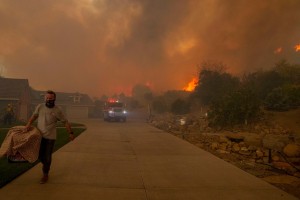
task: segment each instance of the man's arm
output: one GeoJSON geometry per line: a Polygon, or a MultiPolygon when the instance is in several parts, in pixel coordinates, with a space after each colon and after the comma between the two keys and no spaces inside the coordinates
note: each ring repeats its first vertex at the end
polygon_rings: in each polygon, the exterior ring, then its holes
{"type": "Polygon", "coordinates": [[[67,121],[65,122],[65,126],[67,130],[67,131],[69,134],[69,136],[70,140],[74,140],[75,137],[73,131],[72,131],[70,123],[67,121]]]}
{"type": "Polygon", "coordinates": [[[25,130],[28,131],[29,131],[32,124],[38,117],[37,115],[33,115],[28,121],[28,122],[25,127],[25,130]]]}

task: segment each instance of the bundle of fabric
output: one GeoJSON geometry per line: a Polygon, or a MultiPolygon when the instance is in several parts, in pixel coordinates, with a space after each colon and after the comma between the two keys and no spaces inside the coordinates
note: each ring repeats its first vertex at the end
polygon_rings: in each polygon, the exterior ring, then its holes
{"type": "Polygon", "coordinates": [[[0,157],[7,156],[8,160],[14,162],[23,162],[25,161],[31,163],[35,162],[38,158],[39,154],[39,150],[42,136],[37,128],[33,127],[27,132],[23,131],[25,130],[25,126],[15,126],[10,129],[5,138],[1,146],[0,151],[0,157]]]}

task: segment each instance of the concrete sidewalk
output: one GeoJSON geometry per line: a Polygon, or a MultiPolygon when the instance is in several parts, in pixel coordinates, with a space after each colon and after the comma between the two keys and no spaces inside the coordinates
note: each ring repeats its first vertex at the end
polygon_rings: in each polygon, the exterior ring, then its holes
{"type": "Polygon", "coordinates": [[[70,199],[75,200],[89,199],[118,200],[168,200],[233,199],[270,199],[274,200],[281,199],[298,199],[273,186],[202,150],[180,139],[141,122],[128,121],[128,123],[105,123],[99,120],[90,120],[85,122],[87,130],[72,142],[66,145],[53,155],[53,162],[49,182],[43,185],[38,183],[42,173],[40,164],[30,170],[0,190],[0,199],[15,200],[21,199],[26,200],[70,199]]]}

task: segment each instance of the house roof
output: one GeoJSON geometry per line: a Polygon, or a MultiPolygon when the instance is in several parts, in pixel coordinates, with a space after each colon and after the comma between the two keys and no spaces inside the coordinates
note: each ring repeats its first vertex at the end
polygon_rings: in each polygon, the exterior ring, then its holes
{"type": "MultiPolygon", "coordinates": [[[[71,93],[59,92],[55,92],[56,94],[56,104],[59,105],[64,105],[83,106],[93,106],[94,104],[92,100],[87,94],[77,93],[71,93]]],[[[32,90],[31,95],[33,104],[36,104],[44,102],[44,99],[45,91],[40,91],[32,90]]]]}
{"type": "Polygon", "coordinates": [[[19,99],[23,91],[29,88],[29,84],[28,79],[20,79],[6,78],[0,77],[0,99],[19,99]]]}

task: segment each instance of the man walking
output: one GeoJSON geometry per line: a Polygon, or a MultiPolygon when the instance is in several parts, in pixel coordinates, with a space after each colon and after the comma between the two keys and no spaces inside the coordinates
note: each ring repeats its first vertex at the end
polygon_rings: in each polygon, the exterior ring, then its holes
{"type": "Polygon", "coordinates": [[[37,128],[42,133],[42,137],[39,154],[39,158],[43,166],[42,170],[43,172],[43,176],[40,182],[42,185],[48,181],[48,176],[50,169],[52,158],[52,153],[56,138],[56,121],[60,121],[64,123],[67,130],[70,135],[70,140],[74,140],[74,135],[71,129],[71,127],[68,121],[63,114],[60,108],[55,105],[56,96],[55,92],[48,90],[45,95],[45,104],[41,104],[37,105],[33,114],[29,120],[25,128],[28,132],[33,122],[37,119],[37,128]]]}

